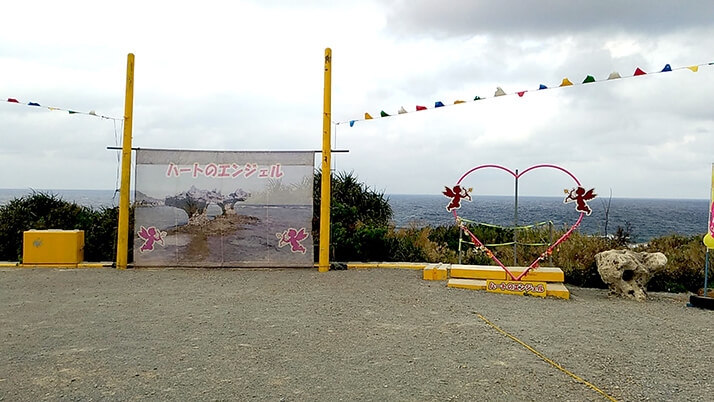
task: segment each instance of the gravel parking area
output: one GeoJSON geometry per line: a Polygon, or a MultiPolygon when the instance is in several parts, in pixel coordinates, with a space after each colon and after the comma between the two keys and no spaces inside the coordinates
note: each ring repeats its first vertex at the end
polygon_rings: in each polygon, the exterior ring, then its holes
{"type": "Polygon", "coordinates": [[[714,311],[686,307],[687,295],[657,293],[644,303],[607,297],[606,290],[571,287],[571,300],[515,296],[447,288],[445,282],[421,281],[421,271],[385,268],[322,272],[313,269],[259,270],[196,269],[192,270],[34,269],[0,268],[0,401],[75,400],[271,400],[275,401],[336,400],[546,400],[599,401],[608,399],[548,363],[479,319],[478,314],[617,400],[713,400],[714,311]]]}

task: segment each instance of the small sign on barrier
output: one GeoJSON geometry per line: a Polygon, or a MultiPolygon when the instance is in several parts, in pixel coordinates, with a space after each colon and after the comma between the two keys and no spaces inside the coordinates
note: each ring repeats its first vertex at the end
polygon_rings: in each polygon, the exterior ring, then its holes
{"type": "Polygon", "coordinates": [[[503,280],[487,280],[486,290],[489,292],[510,294],[529,295],[542,297],[546,297],[547,286],[545,282],[512,281],[503,280]]]}

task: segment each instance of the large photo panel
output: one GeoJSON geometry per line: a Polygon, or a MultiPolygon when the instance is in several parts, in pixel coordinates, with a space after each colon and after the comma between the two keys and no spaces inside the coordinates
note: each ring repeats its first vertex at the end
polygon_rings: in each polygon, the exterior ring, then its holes
{"type": "Polygon", "coordinates": [[[134,266],[207,267],[313,267],[312,210],[314,152],[191,151],[138,149],[136,155],[136,176],[134,244],[134,266]]]}

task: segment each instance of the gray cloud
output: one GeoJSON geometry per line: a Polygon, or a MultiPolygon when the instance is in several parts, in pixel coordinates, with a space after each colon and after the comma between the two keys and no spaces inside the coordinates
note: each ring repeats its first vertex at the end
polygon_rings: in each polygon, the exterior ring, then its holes
{"type": "Polygon", "coordinates": [[[545,0],[541,1],[521,0],[498,1],[482,0],[455,0],[447,2],[431,0],[394,1],[389,8],[387,30],[402,35],[427,35],[442,38],[457,36],[492,35],[537,38],[566,35],[578,32],[588,32],[601,31],[658,34],[699,26],[709,26],[714,12],[714,3],[707,1],[688,1],[674,2],[639,0],[620,1],[616,0],[603,0],[595,2],[564,0],[545,0]]]}

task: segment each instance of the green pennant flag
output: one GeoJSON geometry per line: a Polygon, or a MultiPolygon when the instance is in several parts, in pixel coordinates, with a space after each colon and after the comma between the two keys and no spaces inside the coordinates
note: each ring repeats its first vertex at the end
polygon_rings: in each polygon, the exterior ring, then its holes
{"type": "Polygon", "coordinates": [[[75,111],[69,110],[68,110],[69,115],[70,114],[73,114],[80,113],[75,111]]]}
{"type": "Polygon", "coordinates": [[[586,83],[590,83],[595,82],[595,80],[593,76],[591,75],[589,75],[584,79],[583,84],[586,83]]]}
{"type": "Polygon", "coordinates": [[[382,117],[386,117],[391,116],[382,110],[380,113],[381,118],[382,117]]]}

